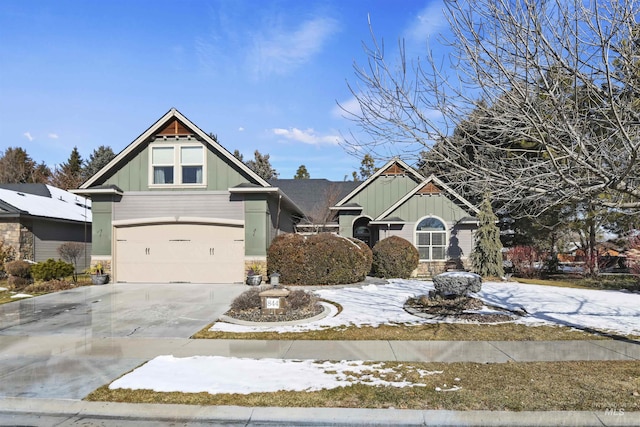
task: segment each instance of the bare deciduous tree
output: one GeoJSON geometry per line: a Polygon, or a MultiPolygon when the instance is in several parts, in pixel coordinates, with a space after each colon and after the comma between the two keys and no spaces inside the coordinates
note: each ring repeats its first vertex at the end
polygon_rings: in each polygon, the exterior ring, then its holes
{"type": "Polygon", "coordinates": [[[431,56],[415,61],[408,60],[401,42],[399,66],[385,57],[383,45],[374,39],[367,68],[357,68],[358,84],[349,86],[361,108],[352,117],[367,136],[367,141],[352,141],[353,148],[385,149],[391,141],[402,153],[412,147],[418,150],[428,148],[428,157],[449,174],[448,181],[455,185],[493,193],[494,197],[510,202],[513,208],[536,216],[552,206],[572,201],[587,201],[604,207],[632,211],[640,210],[640,31],[635,19],[640,11],[636,0],[621,0],[612,2],[548,0],[499,0],[447,1],[444,12],[450,24],[451,40],[442,40],[451,52],[451,67],[441,67],[442,59],[431,56]]]}
{"type": "Polygon", "coordinates": [[[84,253],[85,249],[85,244],[80,242],[65,242],[58,247],[57,250],[60,256],[64,261],[72,263],[74,267],[73,277],[73,281],[77,283],[77,262],[80,256],[84,253]]]}

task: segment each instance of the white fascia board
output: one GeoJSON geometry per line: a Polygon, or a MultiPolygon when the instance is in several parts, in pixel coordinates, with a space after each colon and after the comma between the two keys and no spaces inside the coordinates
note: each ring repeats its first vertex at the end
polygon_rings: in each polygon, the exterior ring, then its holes
{"type": "Polygon", "coordinates": [[[74,194],[83,195],[102,194],[107,194],[122,195],[125,193],[122,191],[111,188],[84,189],[72,189],[67,191],[74,194]]]}

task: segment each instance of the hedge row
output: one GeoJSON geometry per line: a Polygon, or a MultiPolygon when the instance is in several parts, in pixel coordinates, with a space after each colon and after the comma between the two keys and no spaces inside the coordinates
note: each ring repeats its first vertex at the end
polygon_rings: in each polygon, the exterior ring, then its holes
{"type": "Polygon", "coordinates": [[[362,241],[327,233],[322,233],[307,237],[297,234],[284,234],[275,238],[267,252],[268,273],[279,272],[281,283],[291,285],[322,285],[355,283],[363,280],[371,272],[376,276],[388,278],[408,278],[419,265],[419,254],[416,248],[408,241],[397,236],[393,236],[380,241],[375,245],[373,251],[362,241]]]}

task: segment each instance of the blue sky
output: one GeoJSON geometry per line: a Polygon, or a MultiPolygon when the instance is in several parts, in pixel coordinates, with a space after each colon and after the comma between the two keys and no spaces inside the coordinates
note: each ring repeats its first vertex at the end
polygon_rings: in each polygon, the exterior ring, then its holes
{"type": "Polygon", "coordinates": [[[378,38],[384,38],[388,53],[393,54],[400,38],[404,38],[410,53],[424,55],[428,36],[434,36],[444,28],[441,0],[326,0],[322,1],[162,0],[114,0],[90,1],[1,0],[0,9],[0,150],[17,146],[25,148],[33,159],[53,167],[67,160],[74,145],[85,159],[99,145],[110,145],[117,154],[173,106],[206,132],[213,132],[230,152],[237,149],[248,159],[256,149],[271,156],[271,162],[282,178],[292,178],[300,164],[305,164],[312,178],[341,180],[359,167],[360,159],[347,154],[338,144],[341,136],[357,129],[338,108],[336,102],[348,107],[354,104],[346,82],[356,83],[353,63],[366,64],[363,43],[370,43],[368,15],[378,38]]]}

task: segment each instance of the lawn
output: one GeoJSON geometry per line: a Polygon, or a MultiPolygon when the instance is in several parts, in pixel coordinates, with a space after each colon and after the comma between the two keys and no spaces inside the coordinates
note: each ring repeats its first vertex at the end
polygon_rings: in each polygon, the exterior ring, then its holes
{"type": "MultiPolygon", "coordinates": [[[[311,376],[315,382],[322,381],[311,373],[299,374],[283,370],[277,371],[281,377],[290,378],[289,389],[296,378],[304,378],[305,384],[311,391],[283,391],[242,393],[238,391],[231,393],[223,392],[230,382],[233,388],[247,384],[245,390],[251,390],[264,371],[250,369],[251,361],[238,361],[244,365],[243,370],[217,367],[214,359],[201,360],[215,372],[210,375],[212,385],[223,371],[234,377],[211,386],[219,391],[203,391],[181,392],[186,384],[201,383],[208,373],[199,368],[190,375],[172,361],[170,366],[159,365],[160,374],[153,374],[154,379],[165,372],[178,381],[173,391],[159,392],[148,389],[111,388],[104,386],[87,396],[86,400],[145,403],[255,406],[369,408],[522,411],[557,410],[604,411],[608,408],[624,408],[625,412],[640,411],[640,389],[639,362],[615,361],[480,364],[476,363],[401,363],[397,362],[345,363],[312,362],[325,369],[328,385],[323,382],[325,389],[317,390],[305,378],[311,376]]],[[[163,388],[170,387],[164,380],[163,388]]]]}
{"type": "MultiPolygon", "coordinates": [[[[472,410],[505,410],[509,411],[566,410],[605,411],[610,408],[623,408],[625,412],[640,411],[640,361],[511,362],[494,364],[338,361],[263,359],[244,359],[218,356],[181,358],[159,356],[110,384],[91,393],[86,399],[101,401],[214,405],[472,410]]],[[[520,340],[637,339],[640,331],[640,295],[630,293],[512,283],[486,283],[478,296],[486,302],[509,308],[525,309],[527,315],[515,322],[495,324],[448,323],[416,318],[403,309],[404,300],[418,293],[428,291],[432,285],[428,282],[394,280],[387,285],[370,285],[338,289],[322,289],[315,292],[335,305],[330,317],[312,323],[288,326],[243,326],[218,321],[194,335],[198,338],[218,338],[288,340],[468,340],[483,341],[520,340]]]]}

